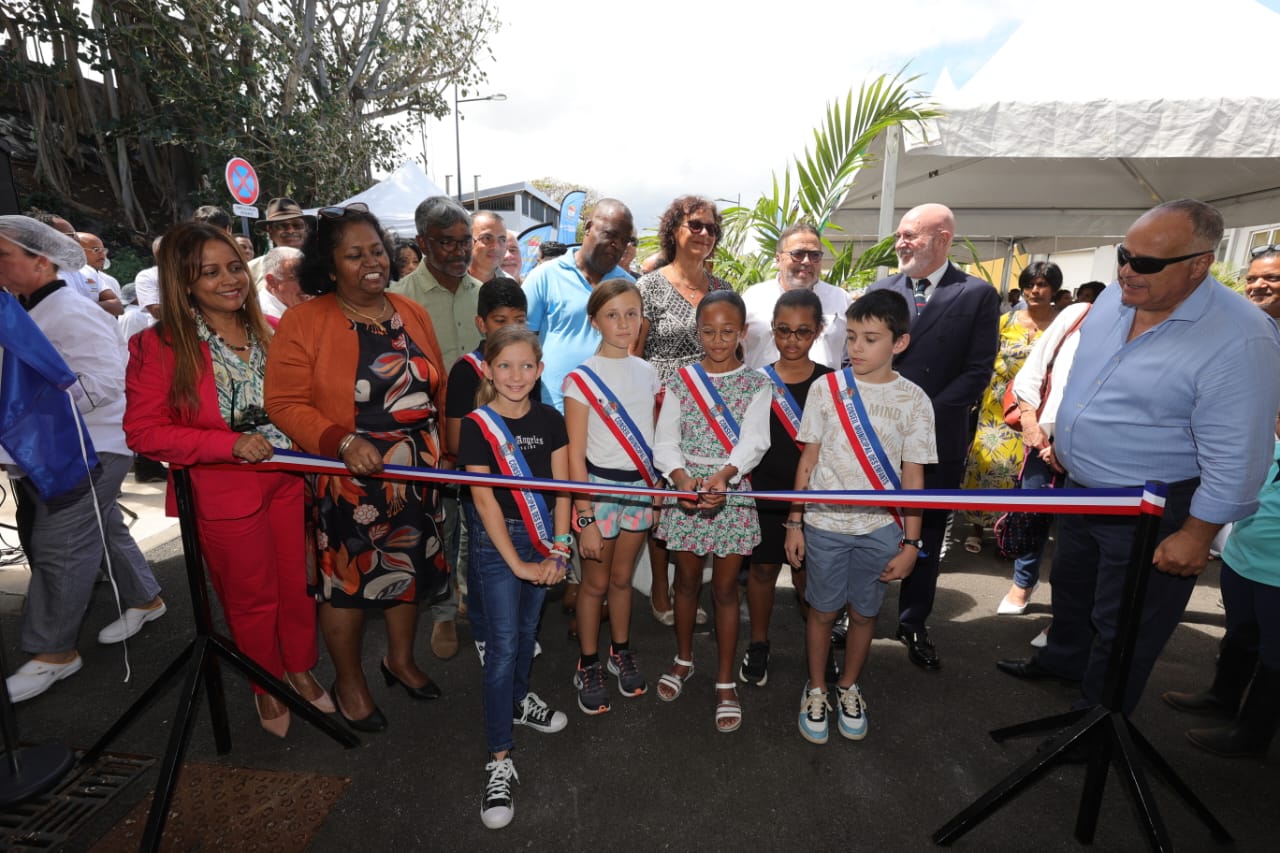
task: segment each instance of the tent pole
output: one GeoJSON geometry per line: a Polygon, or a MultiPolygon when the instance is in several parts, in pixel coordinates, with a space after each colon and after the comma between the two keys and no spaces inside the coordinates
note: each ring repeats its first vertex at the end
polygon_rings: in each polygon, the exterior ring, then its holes
{"type": "MultiPolygon", "coordinates": [[[[877,235],[882,238],[890,234],[894,227],[893,219],[895,211],[898,160],[901,141],[901,126],[893,125],[886,130],[881,200],[877,235]]],[[[881,266],[877,270],[877,278],[884,278],[888,273],[888,267],[881,266]]]]}

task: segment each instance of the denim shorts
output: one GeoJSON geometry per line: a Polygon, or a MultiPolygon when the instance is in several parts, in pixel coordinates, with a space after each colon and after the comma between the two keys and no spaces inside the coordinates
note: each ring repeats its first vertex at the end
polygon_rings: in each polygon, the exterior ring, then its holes
{"type": "Polygon", "coordinates": [[[847,603],[861,616],[871,618],[877,615],[882,605],[887,583],[878,579],[888,562],[899,553],[901,529],[892,522],[870,533],[857,535],[827,532],[806,524],[804,528],[805,539],[806,599],[810,606],[821,612],[842,611],[847,603]]]}

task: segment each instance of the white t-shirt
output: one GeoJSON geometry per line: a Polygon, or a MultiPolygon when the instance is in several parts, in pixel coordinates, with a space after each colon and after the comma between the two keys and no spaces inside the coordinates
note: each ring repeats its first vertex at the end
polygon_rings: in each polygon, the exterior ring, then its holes
{"type": "Polygon", "coordinates": [[[140,271],[135,278],[135,299],[138,306],[144,309],[152,305],[157,305],[161,303],[158,276],[158,267],[153,266],[140,271]]]}
{"type": "MultiPolygon", "coordinates": [[[[646,361],[635,356],[613,359],[594,354],[583,363],[597,375],[612,392],[636,424],[641,435],[652,450],[654,442],[655,400],[659,387],[656,372],[646,361]]],[[[563,391],[563,396],[589,406],[586,458],[593,464],[600,467],[631,470],[635,465],[604,422],[589,404],[577,384],[566,378],[563,391]]]]}
{"type": "MultiPolygon", "coordinates": [[[[747,327],[744,362],[749,369],[758,369],[778,360],[779,354],[774,342],[771,326],[775,304],[784,291],[777,278],[750,286],[742,295],[747,311],[747,327]]],[[[822,304],[824,331],[814,342],[810,352],[810,359],[833,369],[839,369],[844,359],[847,332],[845,314],[852,301],[851,295],[843,289],[819,280],[813,289],[822,304]]]]}
{"type": "MultiPolygon", "coordinates": [[[[888,383],[872,384],[854,380],[877,437],[895,472],[900,475],[903,461],[928,465],[937,461],[933,408],[926,393],[912,382],[896,374],[888,383]]],[[[819,455],[807,488],[819,491],[877,489],[859,463],[837,413],[828,378],[824,375],[810,387],[797,437],[797,441],[820,444],[819,455]]],[[[827,532],[855,535],[870,533],[890,522],[893,518],[887,509],[846,505],[807,503],[804,522],[827,532]]]]}

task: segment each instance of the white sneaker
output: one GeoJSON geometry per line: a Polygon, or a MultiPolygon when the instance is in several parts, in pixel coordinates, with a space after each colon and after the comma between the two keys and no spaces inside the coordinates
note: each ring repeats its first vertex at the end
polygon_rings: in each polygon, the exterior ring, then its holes
{"type": "Polygon", "coordinates": [[[499,829],[508,825],[514,817],[514,806],[511,785],[512,780],[520,782],[510,757],[502,759],[490,761],[485,768],[489,775],[482,804],[481,819],[486,828],[499,829]]]}
{"type": "Polygon", "coordinates": [[[478,655],[481,666],[483,667],[485,658],[485,649],[486,643],[482,640],[476,640],[474,643],[476,651],[478,655]]]}
{"type": "Polygon", "coordinates": [[[56,682],[64,679],[80,671],[83,665],[83,659],[78,656],[73,660],[64,664],[48,663],[32,659],[24,664],[5,680],[11,702],[17,703],[37,696],[45,692],[56,682]]]}
{"type": "Polygon", "coordinates": [[[132,637],[141,631],[143,625],[159,618],[167,612],[167,606],[163,602],[157,607],[148,609],[140,608],[130,608],[125,610],[121,617],[109,624],[100,631],[97,638],[100,644],[115,644],[132,637]]]}

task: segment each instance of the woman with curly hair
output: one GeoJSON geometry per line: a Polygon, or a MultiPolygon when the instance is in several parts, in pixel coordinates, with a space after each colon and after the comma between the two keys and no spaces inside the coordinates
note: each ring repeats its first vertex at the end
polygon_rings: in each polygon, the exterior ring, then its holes
{"type": "Polygon", "coordinates": [[[309,519],[317,556],[313,590],[320,598],[319,623],[337,675],[332,693],[339,712],[355,730],[381,732],[388,723],[371,696],[362,666],[361,649],[366,610],[383,609],[387,633],[387,652],[380,665],[386,686],[402,685],[414,699],[436,699],[442,692],[414,662],[414,645],[419,603],[447,593],[448,567],[437,530],[440,509],[437,488],[425,484],[370,478],[388,464],[435,467],[442,453],[437,422],[444,407],[446,373],[433,327],[424,309],[405,297],[388,292],[392,251],[375,218],[363,204],[320,208],[317,227],[307,240],[299,278],[303,290],[318,297],[287,311],[279,327],[266,373],[266,408],[270,417],[304,452],[341,459],[349,473],[311,475],[309,519]]]}

